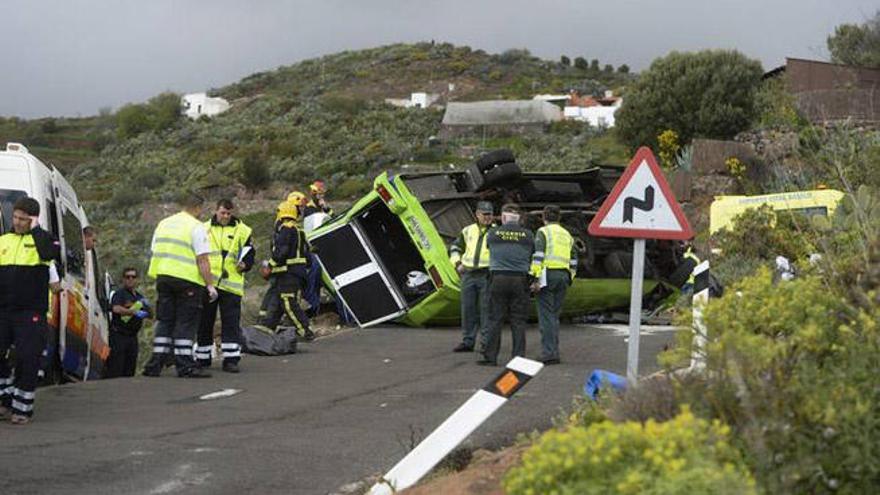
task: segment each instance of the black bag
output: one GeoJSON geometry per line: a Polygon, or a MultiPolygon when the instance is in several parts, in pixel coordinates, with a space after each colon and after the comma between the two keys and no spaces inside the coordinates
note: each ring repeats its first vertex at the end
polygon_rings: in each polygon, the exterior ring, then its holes
{"type": "Polygon", "coordinates": [[[252,326],[250,327],[242,327],[241,332],[242,337],[241,342],[243,352],[255,355],[270,356],[292,354],[296,352],[297,342],[296,332],[291,329],[283,329],[276,334],[266,327],[260,326],[252,326]]]}

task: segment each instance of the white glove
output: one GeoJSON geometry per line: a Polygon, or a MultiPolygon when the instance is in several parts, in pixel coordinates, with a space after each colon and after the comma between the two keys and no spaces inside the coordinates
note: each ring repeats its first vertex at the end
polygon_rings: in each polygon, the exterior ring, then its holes
{"type": "Polygon", "coordinates": [[[210,302],[213,302],[217,300],[219,296],[216,288],[212,285],[208,285],[207,288],[208,293],[210,302]]]}

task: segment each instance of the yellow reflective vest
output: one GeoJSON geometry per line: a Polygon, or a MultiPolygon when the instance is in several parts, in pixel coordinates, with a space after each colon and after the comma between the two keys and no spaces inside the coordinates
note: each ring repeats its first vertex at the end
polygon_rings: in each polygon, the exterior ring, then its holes
{"type": "MultiPolygon", "coordinates": [[[[686,251],[683,256],[683,259],[689,259],[693,260],[695,264],[694,267],[695,267],[701,263],[700,257],[697,257],[693,251],[692,247],[688,247],[686,251]]],[[[695,280],[693,269],[686,283],[692,285],[694,284],[695,280]]]]}
{"type": "Polygon", "coordinates": [[[241,253],[252,233],[252,229],[239,220],[235,224],[226,226],[214,224],[209,220],[205,223],[211,248],[210,259],[211,272],[217,282],[216,286],[218,290],[223,290],[240,296],[244,296],[244,273],[239,273],[237,267],[241,253]],[[227,255],[223,256],[224,251],[227,255]]]}
{"type": "Polygon", "coordinates": [[[536,236],[536,248],[532,260],[531,272],[535,277],[539,276],[542,269],[552,269],[569,270],[573,279],[576,272],[577,264],[577,255],[573,248],[574,242],[573,238],[569,232],[557,223],[551,223],[538,229],[536,236]]]}
{"type": "Polygon", "coordinates": [[[450,261],[454,264],[461,262],[464,267],[470,270],[477,269],[485,269],[489,267],[490,255],[486,238],[490,226],[482,226],[477,223],[466,226],[462,231],[460,236],[453,244],[450,250],[450,261]],[[463,247],[465,253],[461,253],[463,247]],[[461,246],[462,242],[465,246],[461,246]]]}
{"type": "Polygon", "coordinates": [[[192,247],[192,231],[197,227],[202,227],[201,222],[187,212],[181,212],[164,219],[158,224],[154,233],[151,258],[148,273],[149,277],[156,278],[161,275],[173,277],[204,286],[205,282],[200,273],[196,259],[196,255],[192,247]]]}
{"type": "Polygon", "coordinates": [[[37,266],[42,265],[49,266],[52,262],[40,260],[40,256],[36,248],[34,239],[31,234],[19,235],[11,232],[4,235],[0,236],[0,266],[37,266]]]}

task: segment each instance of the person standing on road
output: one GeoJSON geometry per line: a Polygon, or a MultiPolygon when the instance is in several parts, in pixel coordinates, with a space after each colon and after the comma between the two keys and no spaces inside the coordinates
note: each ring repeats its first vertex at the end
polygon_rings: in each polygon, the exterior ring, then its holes
{"type": "Polygon", "coordinates": [[[186,193],[180,200],[182,211],[159,222],[152,239],[152,253],[148,275],[155,279],[158,296],[156,312],[157,321],[153,343],[153,353],[143,372],[144,376],[159,377],[165,360],[173,352],[178,378],[204,378],[212,376],[194,361],[192,353],[193,342],[200,320],[203,300],[206,290],[211,303],[219,297],[211,272],[210,259],[211,249],[205,226],[198,218],[202,210],[203,199],[194,193],[186,193]]]}
{"type": "Polygon", "coordinates": [[[544,225],[537,232],[535,240],[535,251],[532,257],[531,273],[535,280],[532,285],[532,291],[537,293],[537,310],[542,343],[542,353],[541,360],[544,364],[551,365],[560,363],[558,338],[559,334],[559,317],[567,289],[574,279],[577,267],[577,252],[571,234],[559,224],[561,217],[560,207],[554,205],[546,205],[543,210],[544,225]]]}
{"type": "Polygon", "coordinates": [[[476,335],[480,337],[480,349],[485,348],[489,317],[489,305],[488,286],[490,254],[486,236],[493,222],[493,205],[489,201],[479,201],[475,213],[477,221],[463,229],[450,248],[450,259],[460,276],[461,284],[460,292],[461,302],[462,342],[454,348],[452,352],[472,352],[475,347],[476,335]]]}
{"type": "Polygon", "coordinates": [[[107,361],[105,378],[128,377],[134,376],[139,352],[138,335],[143,325],[144,319],[153,317],[153,311],[143,294],[137,291],[138,281],[138,271],[132,267],[128,267],[123,270],[123,288],[114,292],[110,302],[112,314],[109,339],[110,353],[107,361]]]}
{"type": "Polygon", "coordinates": [[[42,353],[46,342],[49,283],[49,265],[60,257],[60,249],[57,241],[37,224],[41,206],[37,200],[26,197],[17,200],[13,207],[12,230],[0,236],[0,418],[9,418],[13,424],[22,425],[29,423],[33,414],[36,388],[42,353]],[[9,348],[15,345],[15,378],[7,361],[9,348]]]}
{"type": "Polygon", "coordinates": [[[296,220],[300,217],[301,207],[289,202],[283,202],[278,208],[276,228],[272,241],[271,258],[270,262],[271,276],[277,289],[277,296],[268,301],[266,318],[260,323],[274,331],[285,315],[296,330],[306,341],[314,340],[314,335],[309,326],[309,320],[299,303],[299,297],[306,285],[308,244],[303,233],[297,226],[296,220]]]}
{"type": "Polygon", "coordinates": [[[529,299],[530,277],[529,273],[531,257],[534,250],[534,237],[531,231],[520,225],[520,215],[518,207],[512,203],[502,207],[502,225],[491,228],[487,236],[490,254],[489,295],[489,329],[484,350],[479,365],[496,366],[501,340],[501,326],[505,317],[509,317],[513,341],[512,356],[524,356],[526,348],[525,330],[529,299]]]}
{"type": "Polygon", "coordinates": [[[238,373],[241,353],[241,332],[240,328],[241,300],[244,294],[244,273],[250,270],[254,263],[255,253],[252,238],[252,229],[239,219],[233,215],[234,205],[230,199],[222,199],[217,202],[215,214],[205,223],[211,248],[210,260],[212,276],[217,280],[218,298],[212,302],[207,302],[201,316],[196,353],[196,359],[200,366],[206,368],[211,366],[211,354],[214,343],[213,332],[218,306],[221,319],[221,346],[223,361],[222,368],[224,372],[238,373]]]}
{"type": "MultiPolygon", "coordinates": [[[[316,180],[309,187],[309,197],[303,207],[302,226],[303,230],[306,234],[319,227],[334,213],[325,200],[327,189],[323,180],[316,180]]],[[[307,283],[303,296],[310,307],[307,312],[308,317],[317,317],[320,307],[321,267],[312,253],[306,253],[309,263],[307,283]]]]}

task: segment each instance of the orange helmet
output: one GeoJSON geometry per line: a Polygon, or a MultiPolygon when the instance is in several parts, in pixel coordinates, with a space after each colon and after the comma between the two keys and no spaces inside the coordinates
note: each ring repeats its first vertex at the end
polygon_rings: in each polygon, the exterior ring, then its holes
{"type": "Polygon", "coordinates": [[[326,186],[323,180],[316,180],[309,186],[311,194],[326,194],[326,186]]]}

